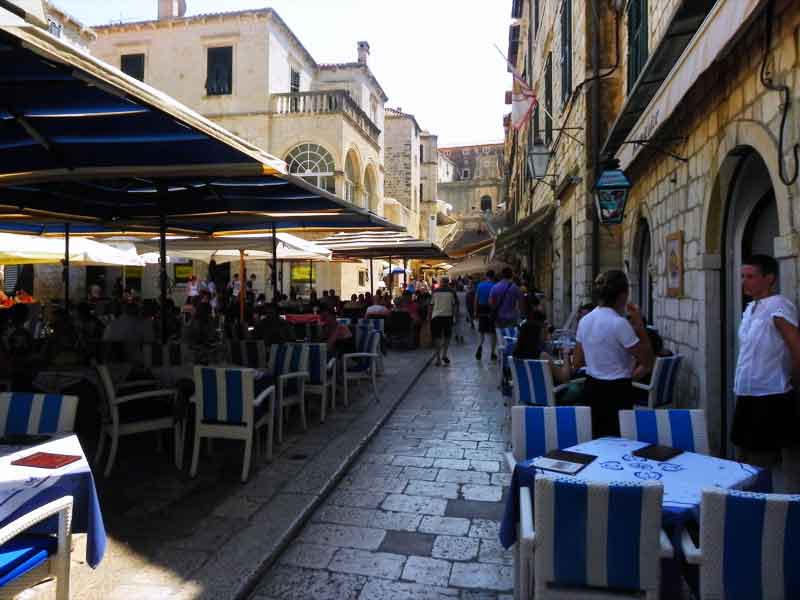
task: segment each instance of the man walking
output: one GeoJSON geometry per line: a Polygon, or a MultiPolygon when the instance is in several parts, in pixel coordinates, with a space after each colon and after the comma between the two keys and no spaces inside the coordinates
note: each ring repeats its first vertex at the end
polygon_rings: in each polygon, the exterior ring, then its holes
{"type": "Polygon", "coordinates": [[[458,318],[458,305],[456,293],[450,286],[448,276],[441,279],[439,287],[434,291],[430,305],[431,323],[431,335],[433,339],[436,353],[435,365],[440,367],[443,361],[446,366],[450,364],[448,353],[449,345],[452,334],[454,320],[458,318]]]}
{"type": "Polygon", "coordinates": [[[496,360],[496,345],[497,343],[494,322],[491,308],[489,301],[491,291],[495,284],[495,272],[492,270],[488,270],[483,281],[477,287],[475,295],[475,314],[478,318],[479,344],[475,357],[478,361],[482,359],[482,352],[485,336],[489,336],[491,343],[491,360],[496,360]]]}
{"type": "Polygon", "coordinates": [[[514,327],[519,324],[520,314],[520,307],[523,297],[521,290],[512,280],[513,273],[511,268],[507,267],[502,270],[502,281],[492,287],[489,299],[489,303],[495,315],[495,328],[501,328],[514,327]]]}
{"type": "Polygon", "coordinates": [[[743,292],[752,299],[744,312],[739,330],[739,353],[736,367],[734,389],[737,399],[731,435],[739,460],[764,467],[773,467],[782,461],[785,492],[800,493],[800,431],[795,386],[800,376],[800,338],[797,309],[790,300],[774,291],[778,275],[778,264],[774,258],[764,255],[756,255],[744,261],[741,271],[743,292]]]}

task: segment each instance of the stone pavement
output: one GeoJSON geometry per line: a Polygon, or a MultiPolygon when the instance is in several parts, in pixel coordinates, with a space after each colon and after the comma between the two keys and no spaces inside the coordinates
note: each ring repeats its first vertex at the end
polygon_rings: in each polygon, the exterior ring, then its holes
{"type": "MultiPolygon", "coordinates": [[[[213,456],[202,455],[198,476],[194,481],[171,465],[167,454],[157,452],[154,434],[123,439],[112,477],[105,481],[96,468],[96,479],[108,535],[108,547],[104,560],[95,572],[85,564],[85,535],[75,535],[71,569],[72,599],[81,600],[229,599],[247,597],[266,567],[274,561],[390,413],[430,362],[431,350],[409,352],[392,352],[385,358],[386,374],[379,379],[380,403],[375,404],[368,385],[360,383],[348,409],[338,408],[319,425],[319,402],[311,399],[307,433],[299,431],[297,412],[290,414],[290,431],[282,445],[276,447],[272,463],[258,465],[245,485],[239,482],[243,443],[221,440],[215,442],[213,456]]],[[[53,598],[54,586],[49,582],[25,593],[25,600],[53,598]]],[[[87,456],[93,456],[92,440],[82,440],[87,456]]]]}
{"type": "Polygon", "coordinates": [[[450,367],[430,366],[335,489],[256,588],[250,600],[434,600],[458,598],[465,600],[510,600],[512,588],[512,555],[499,545],[498,528],[503,509],[504,488],[511,480],[503,456],[508,439],[504,408],[497,388],[495,364],[475,361],[472,337],[464,347],[455,346],[450,367]]]}

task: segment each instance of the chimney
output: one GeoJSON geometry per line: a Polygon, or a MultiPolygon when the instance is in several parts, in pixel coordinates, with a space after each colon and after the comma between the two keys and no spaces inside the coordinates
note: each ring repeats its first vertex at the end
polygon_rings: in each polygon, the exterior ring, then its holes
{"type": "Polygon", "coordinates": [[[370,54],[370,44],[366,41],[360,41],[357,43],[358,57],[358,63],[362,65],[368,65],[368,61],[370,54]]]}
{"type": "Polygon", "coordinates": [[[177,18],[185,16],[187,9],[186,0],[158,0],[158,20],[177,18]]]}

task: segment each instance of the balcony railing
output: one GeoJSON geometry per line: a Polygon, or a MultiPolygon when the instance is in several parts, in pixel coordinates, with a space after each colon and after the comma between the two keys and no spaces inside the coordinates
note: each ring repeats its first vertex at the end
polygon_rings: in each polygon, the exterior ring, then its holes
{"type": "Polygon", "coordinates": [[[346,90],[335,90],[331,91],[321,91],[273,94],[271,101],[271,113],[281,115],[288,115],[342,113],[374,143],[379,144],[381,131],[364,111],[359,107],[346,90]]]}

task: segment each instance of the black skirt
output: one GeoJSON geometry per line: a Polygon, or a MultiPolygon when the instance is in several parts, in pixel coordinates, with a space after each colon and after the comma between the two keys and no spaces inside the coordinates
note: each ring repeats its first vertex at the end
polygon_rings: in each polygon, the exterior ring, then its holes
{"type": "Polygon", "coordinates": [[[736,403],[731,434],[731,440],[734,445],[748,450],[770,452],[800,444],[800,412],[796,393],[792,391],[784,394],[765,396],[739,396],[736,403]]]}
{"type": "Polygon", "coordinates": [[[630,379],[608,380],[602,380],[587,376],[584,388],[584,403],[592,408],[592,418],[593,438],[611,436],[616,437],[620,436],[619,419],[618,414],[620,410],[633,409],[633,389],[630,379]]]}

